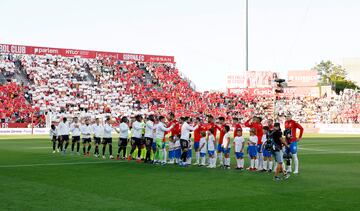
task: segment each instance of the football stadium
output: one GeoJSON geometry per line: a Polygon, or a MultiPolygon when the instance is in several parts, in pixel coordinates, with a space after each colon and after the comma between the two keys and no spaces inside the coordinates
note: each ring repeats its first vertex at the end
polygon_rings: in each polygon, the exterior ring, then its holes
{"type": "Polygon", "coordinates": [[[0,210],[360,210],[360,50],[356,40],[360,31],[342,22],[354,23],[359,17],[360,4],[355,1],[287,1],[277,0],[271,3],[263,0],[245,1],[180,1],[168,2],[161,0],[127,2],[123,1],[62,1],[49,5],[44,1],[16,1],[0,2],[5,17],[12,17],[0,28],[0,86],[0,210]],[[329,22],[344,32],[331,34],[328,27],[329,22]],[[334,42],[332,46],[324,45],[330,40],[334,42]],[[334,11],[345,15],[332,16],[334,11]],[[276,37],[286,33],[294,36],[276,37]],[[19,10],[15,15],[10,8],[19,10]],[[240,21],[238,29],[232,27],[240,21]],[[313,48],[303,47],[311,44],[313,48]],[[224,49],[229,52],[221,54],[224,49]]]}

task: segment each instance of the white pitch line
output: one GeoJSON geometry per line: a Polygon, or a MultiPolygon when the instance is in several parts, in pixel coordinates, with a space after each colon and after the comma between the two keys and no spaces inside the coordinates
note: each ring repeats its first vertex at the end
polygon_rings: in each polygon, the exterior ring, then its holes
{"type": "Polygon", "coordinates": [[[360,153],[360,151],[339,151],[329,150],[319,149],[307,148],[299,147],[299,149],[307,151],[321,152],[318,154],[356,154],[360,153]]]}
{"type": "Polygon", "coordinates": [[[25,167],[29,167],[46,166],[54,166],[71,165],[76,165],[93,164],[109,163],[113,163],[126,162],[124,161],[97,161],[93,162],[72,162],[54,163],[48,163],[28,164],[10,165],[0,165],[0,168],[8,168],[25,167]]]}
{"type": "Polygon", "coordinates": [[[24,148],[31,149],[41,149],[50,148],[47,146],[43,146],[45,147],[26,147],[24,148]]]}

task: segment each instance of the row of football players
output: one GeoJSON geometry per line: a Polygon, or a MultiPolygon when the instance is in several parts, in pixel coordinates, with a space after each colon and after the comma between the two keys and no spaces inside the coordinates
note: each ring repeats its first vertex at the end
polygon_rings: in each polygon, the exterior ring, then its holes
{"type": "MultiPolygon", "coordinates": [[[[141,158],[147,162],[161,163],[165,164],[166,162],[165,132],[170,131],[173,133],[170,137],[169,142],[169,155],[170,163],[178,163],[182,165],[186,165],[191,163],[191,152],[190,131],[201,129],[201,137],[199,142],[195,141],[194,145],[196,152],[196,164],[205,165],[206,153],[208,153],[208,162],[210,169],[215,167],[217,158],[219,159],[219,163],[227,168],[230,168],[230,151],[231,147],[230,138],[230,127],[226,125],[221,129],[219,144],[216,146],[216,133],[214,130],[219,127],[212,122],[213,117],[208,117],[208,124],[201,123],[198,117],[195,122],[195,127],[190,126],[191,120],[186,117],[181,118],[178,122],[174,121],[174,115],[171,113],[168,119],[170,126],[165,128],[165,117],[161,116],[157,119],[151,114],[145,124],[140,115],[136,116],[135,120],[130,124],[132,128],[131,149],[127,159],[131,160],[137,149],[137,161],[141,163],[141,158]]],[[[110,123],[110,118],[106,119],[105,124],[101,126],[99,118],[92,126],[87,119],[82,126],[76,117],[70,127],[65,117],[56,130],[53,125],[51,132],[54,141],[53,148],[55,153],[55,141],[59,140],[59,147],[65,154],[69,141],[69,133],[72,132],[72,153],[76,144],[78,154],[80,145],[80,135],[82,135],[84,145],[83,152],[86,156],[90,154],[91,144],[91,136],[93,133],[95,145],[95,156],[99,156],[99,144],[103,144],[102,154],[104,158],[107,144],[109,147],[110,158],[113,158],[112,153],[112,127],[110,123]]],[[[273,152],[263,148],[265,144],[259,149],[257,149],[258,138],[256,135],[256,130],[252,127],[247,150],[250,158],[251,158],[249,171],[259,169],[271,171],[273,166],[272,157],[273,152]],[[257,151],[263,155],[263,159],[258,159],[257,151]]],[[[244,169],[244,140],[242,136],[242,130],[240,125],[235,126],[235,135],[233,143],[237,160],[237,169],[244,169]]],[[[129,122],[127,118],[122,117],[120,127],[114,129],[120,133],[119,146],[117,159],[120,159],[121,150],[124,159],[126,155],[126,149],[128,144],[129,122]]],[[[262,138],[264,143],[268,140],[269,128],[264,126],[263,136],[262,138]]],[[[220,124],[225,119],[219,118],[220,124]]]]}

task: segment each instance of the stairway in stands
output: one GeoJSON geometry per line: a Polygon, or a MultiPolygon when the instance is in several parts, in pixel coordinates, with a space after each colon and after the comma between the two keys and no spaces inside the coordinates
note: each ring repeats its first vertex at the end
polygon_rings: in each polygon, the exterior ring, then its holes
{"type": "Polygon", "coordinates": [[[31,83],[27,76],[26,72],[23,69],[21,65],[21,62],[18,60],[14,62],[16,70],[15,73],[16,74],[12,77],[18,82],[21,84],[26,85],[30,85],[31,83]]]}
{"type": "Polygon", "coordinates": [[[90,71],[89,65],[86,63],[84,65],[85,70],[87,74],[87,79],[91,81],[91,82],[95,82],[95,78],[91,72],[90,71]]]}
{"type": "Polygon", "coordinates": [[[0,85],[6,83],[7,81],[6,77],[4,76],[2,72],[0,72],[0,85]]]}

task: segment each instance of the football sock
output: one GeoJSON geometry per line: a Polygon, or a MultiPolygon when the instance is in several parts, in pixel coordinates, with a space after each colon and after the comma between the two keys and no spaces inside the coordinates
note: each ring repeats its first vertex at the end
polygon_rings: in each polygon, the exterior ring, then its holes
{"type": "Polygon", "coordinates": [[[146,157],[147,152],[147,148],[145,146],[143,149],[143,154],[142,158],[145,159],[146,157]]]}
{"type": "Polygon", "coordinates": [[[87,150],[89,153],[91,148],[91,147],[90,143],[87,150]]]}
{"type": "Polygon", "coordinates": [[[267,170],[268,161],[266,160],[267,161],[263,161],[263,169],[266,170],[267,170]]]}
{"type": "Polygon", "coordinates": [[[294,171],[297,172],[298,172],[299,162],[297,154],[293,154],[294,166],[294,171]]]}
{"type": "Polygon", "coordinates": [[[78,141],[77,146],[77,152],[79,152],[80,147],[80,143],[78,141]]]}
{"type": "Polygon", "coordinates": [[[71,151],[74,151],[75,143],[73,142],[71,146],[71,151]]]}
{"type": "Polygon", "coordinates": [[[112,154],[112,144],[109,144],[109,152],[111,156],[112,154]]]}
{"type": "Polygon", "coordinates": [[[196,153],[196,163],[199,163],[200,156],[200,152],[198,150],[196,153]]]}
{"type": "Polygon", "coordinates": [[[123,157],[126,157],[126,149],[127,151],[126,147],[123,147],[123,157]]]}
{"type": "Polygon", "coordinates": [[[132,156],[136,148],[132,146],[131,150],[130,151],[130,155],[132,156]]]}
{"type": "Polygon", "coordinates": [[[163,157],[163,161],[166,162],[167,158],[166,148],[163,148],[162,151],[163,157]]]}
{"type": "Polygon", "coordinates": [[[240,167],[243,168],[244,168],[244,159],[241,159],[240,162],[240,167]]]}
{"type": "Polygon", "coordinates": [[[119,155],[120,155],[121,149],[123,147],[119,147],[117,153],[119,155]]]}
{"type": "Polygon", "coordinates": [[[146,156],[145,160],[148,161],[150,160],[151,152],[151,145],[147,145],[149,146],[146,146],[146,156]]]}
{"type": "Polygon", "coordinates": [[[262,153],[258,153],[258,168],[261,169],[263,168],[263,154],[262,153]]]}
{"type": "Polygon", "coordinates": [[[254,168],[255,166],[255,160],[253,159],[251,159],[250,164],[250,168],[254,168]]]}
{"type": "Polygon", "coordinates": [[[192,162],[192,157],[187,157],[187,160],[186,161],[189,166],[192,162]]]}
{"type": "Polygon", "coordinates": [[[229,166],[230,166],[230,158],[225,158],[226,162],[226,165],[229,166]]]}
{"type": "Polygon", "coordinates": [[[184,150],[181,155],[181,160],[184,162],[186,162],[187,154],[186,150],[185,152],[184,150]]]}
{"type": "Polygon", "coordinates": [[[273,166],[273,161],[269,161],[269,170],[272,170],[273,166]]]}
{"type": "Polygon", "coordinates": [[[69,144],[67,141],[65,145],[65,150],[66,150],[69,144]]]}
{"type": "MultiPolygon", "coordinates": [[[[99,152],[99,148],[98,150],[99,146],[97,144],[95,147],[95,154],[97,154],[98,156],[99,152]]],[[[89,150],[88,149],[88,151],[89,151],[89,150]]]]}
{"type": "Polygon", "coordinates": [[[141,153],[142,151],[140,146],[138,146],[137,158],[140,159],[141,157],[141,153]]]}
{"type": "Polygon", "coordinates": [[[204,165],[205,165],[206,157],[205,156],[201,158],[201,164],[204,165]]]}
{"type": "Polygon", "coordinates": [[[56,142],[54,140],[53,145],[53,149],[55,152],[56,146],[56,142]]]}
{"type": "Polygon", "coordinates": [[[104,156],[105,155],[106,145],[104,145],[102,149],[102,155],[104,156]]]}
{"type": "Polygon", "coordinates": [[[86,152],[86,148],[87,147],[83,146],[83,151],[84,155],[86,152]]]}
{"type": "Polygon", "coordinates": [[[218,156],[220,165],[223,165],[223,162],[222,153],[219,153],[218,156]]]}
{"type": "Polygon", "coordinates": [[[254,168],[258,169],[258,159],[255,159],[254,164],[254,168]]]}

